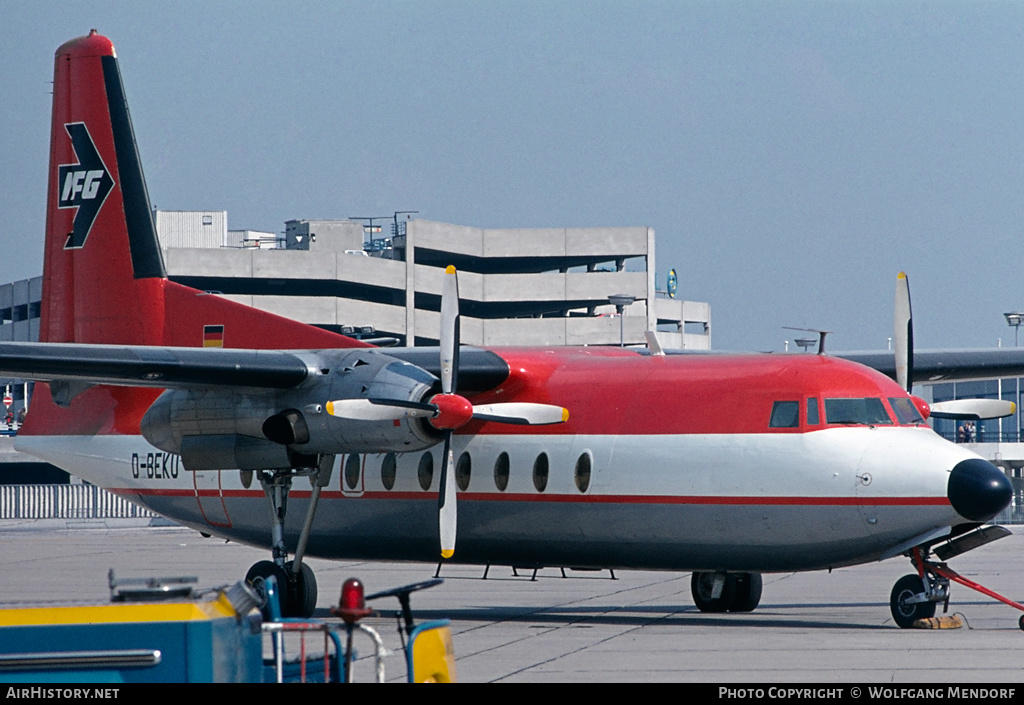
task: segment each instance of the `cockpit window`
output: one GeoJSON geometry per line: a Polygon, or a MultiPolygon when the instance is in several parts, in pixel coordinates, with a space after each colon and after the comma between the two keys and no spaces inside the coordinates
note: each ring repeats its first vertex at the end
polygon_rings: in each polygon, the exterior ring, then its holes
{"type": "Polygon", "coordinates": [[[924,420],[911,399],[910,398],[889,398],[890,404],[897,417],[898,422],[904,425],[908,425],[924,423],[924,420]]]}
{"type": "Polygon", "coordinates": [[[892,422],[880,398],[832,398],[825,400],[825,410],[827,423],[834,424],[892,425],[892,422]]]}
{"type": "Polygon", "coordinates": [[[807,399],[807,425],[816,425],[820,424],[819,417],[818,398],[811,397],[807,399]]]}
{"type": "Polygon", "coordinates": [[[773,405],[769,426],[772,428],[795,428],[799,426],[799,402],[795,401],[777,401],[773,405]]]}

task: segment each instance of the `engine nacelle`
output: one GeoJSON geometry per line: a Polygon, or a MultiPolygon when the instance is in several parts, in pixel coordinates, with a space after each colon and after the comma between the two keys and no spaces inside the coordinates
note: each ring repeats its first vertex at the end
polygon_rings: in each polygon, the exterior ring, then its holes
{"type": "Polygon", "coordinates": [[[251,470],[304,466],[318,455],[376,452],[399,452],[423,450],[439,442],[443,436],[422,419],[365,421],[337,418],[326,413],[324,405],[328,400],[375,397],[419,402],[436,391],[437,378],[419,367],[374,350],[318,352],[309,378],[298,387],[290,390],[220,389],[172,389],[164,392],[144,415],[141,433],[153,445],[165,451],[181,455],[186,470],[237,468],[251,470]]]}

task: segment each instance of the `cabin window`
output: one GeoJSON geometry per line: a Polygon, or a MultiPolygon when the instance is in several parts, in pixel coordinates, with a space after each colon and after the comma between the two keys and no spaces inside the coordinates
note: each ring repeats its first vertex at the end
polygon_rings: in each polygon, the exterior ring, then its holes
{"type": "Polygon", "coordinates": [[[820,422],[819,415],[818,398],[807,398],[807,425],[818,425],[820,422]]]}
{"type": "Polygon", "coordinates": [[[424,491],[429,490],[432,482],[433,470],[433,455],[429,452],[425,452],[420,460],[418,467],[418,478],[420,486],[424,491]]]}
{"type": "Polygon", "coordinates": [[[508,453],[502,452],[497,458],[494,465],[494,480],[496,488],[500,491],[505,491],[508,485],[510,472],[510,463],[508,453]]]}
{"type": "Polygon", "coordinates": [[[381,468],[381,480],[385,489],[389,490],[393,489],[396,480],[397,468],[397,458],[395,453],[389,453],[384,456],[381,468]]]}
{"type": "Polygon", "coordinates": [[[589,487],[592,467],[592,459],[589,451],[585,451],[579,457],[576,464],[574,476],[576,486],[581,493],[585,493],[589,487]]]}
{"type": "Polygon", "coordinates": [[[887,412],[881,398],[831,398],[825,400],[826,421],[831,424],[892,425],[892,421],[887,412]]]}
{"type": "Polygon", "coordinates": [[[468,452],[463,452],[458,459],[455,470],[455,477],[458,489],[465,492],[469,486],[471,475],[471,458],[468,452]]]}
{"type": "Polygon", "coordinates": [[[543,492],[546,488],[548,482],[549,466],[548,456],[542,452],[537,458],[534,464],[533,471],[533,483],[538,492],[543,492]]]}
{"type": "Polygon", "coordinates": [[[778,401],[774,403],[771,414],[769,426],[772,428],[795,428],[799,426],[799,402],[795,401],[778,401]]]}
{"type": "Polygon", "coordinates": [[[346,484],[349,490],[354,490],[358,487],[361,473],[360,460],[359,454],[354,453],[349,455],[345,465],[344,475],[346,484]]]}
{"type": "Polygon", "coordinates": [[[900,424],[909,425],[924,423],[924,420],[910,398],[889,398],[890,404],[900,424]]]}

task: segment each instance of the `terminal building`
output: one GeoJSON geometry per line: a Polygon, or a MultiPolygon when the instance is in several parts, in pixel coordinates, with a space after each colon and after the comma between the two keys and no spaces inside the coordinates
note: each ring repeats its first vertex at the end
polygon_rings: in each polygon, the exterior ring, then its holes
{"type": "Polygon", "coordinates": [[[646,330],[658,330],[662,347],[708,350],[712,339],[709,304],[683,301],[656,290],[654,229],[644,227],[596,228],[489,229],[394,217],[390,237],[374,238],[376,227],[352,220],[293,220],[286,223],[283,239],[252,231],[228,231],[225,212],[155,212],[169,278],[193,288],[219,293],[236,301],[337,332],[359,336],[393,337],[403,346],[437,344],[442,274],[449,264],[459,271],[462,344],[527,346],[608,345],[643,344],[646,330]],[[609,296],[628,296],[621,322],[609,296]]]}

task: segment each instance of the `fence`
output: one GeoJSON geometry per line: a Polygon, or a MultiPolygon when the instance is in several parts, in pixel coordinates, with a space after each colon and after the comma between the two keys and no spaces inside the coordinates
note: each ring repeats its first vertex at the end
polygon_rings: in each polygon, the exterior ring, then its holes
{"type": "Polygon", "coordinates": [[[157,515],[121,497],[93,485],[81,484],[61,485],[0,485],[0,519],[49,519],[136,518],[156,517],[157,515]]]}

